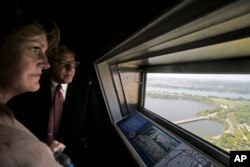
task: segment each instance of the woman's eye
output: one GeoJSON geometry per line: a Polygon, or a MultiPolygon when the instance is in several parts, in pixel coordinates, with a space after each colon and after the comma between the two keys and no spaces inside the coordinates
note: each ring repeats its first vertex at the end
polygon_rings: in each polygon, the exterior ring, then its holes
{"type": "Polygon", "coordinates": [[[40,48],[38,47],[32,47],[31,50],[32,52],[37,54],[38,52],[39,54],[40,48]]]}

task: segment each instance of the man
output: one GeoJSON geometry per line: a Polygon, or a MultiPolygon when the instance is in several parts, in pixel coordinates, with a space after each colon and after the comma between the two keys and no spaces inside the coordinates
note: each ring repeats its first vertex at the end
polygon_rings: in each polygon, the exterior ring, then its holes
{"type": "Polygon", "coordinates": [[[86,94],[86,87],[88,90],[89,86],[88,84],[79,78],[74,78],[76,74],[76,69],[80,62],[75,61],[75,52],[70,48],[66,46],[59,46],[57,50],[54,54],[49,57],[50,69],[44,76],[41,80],[40,98],[43,99],[43,107],[46,112],[46,116],[44,118],[48,121],[44,121],[43,133],[36,132],[39,137],[40,135],[40,139],[46,142],[50,145],[53,141],[48,141],[49,129],[49,122],[51,118],[51,114],[53,115],[51,107],[53,106],[53,98],[55,94],[56,85],[61,84],[61,92],[63,96],[63,109],[60,120],[58,121],[57,130],[56,134],[52,134],[54,135],[52,140],[56,140],[66,145],[65,153],[71,158],[76,167],[80,165],[80,160],[86,157],[82,157],[87,146],[87,141],[86,137],[87,133],[86,126],[87,128],[86,110],[88,103],[88,94],[86,94]]]}
{"type": "Polygon", "coordinates": [[[67,107],[66,105],[64,108],[64,103],[66,98],[67,92],[68,84],[72,82],[75,75],[75,70],[79,62],[75,60],[75,55],[74,51],[69,48],[65,46],[60,46],[57,50],[49,59],[51,67],[50,79],[50,83],[46,84],[48,89],[49,85],[50,85],[50,91],[52,103],[51,106],[50,114],[48,120],[48,126],[47,137],[46,141],[50,146],[56,138],[60,138],[59,135],[60,130],[61,126],[61,122],[62,116],[64,113],[63,109],[67,107]],[[61,102],[57,99],[61,98],[61,102]],[[52,104],[55,103],[57,104],[52,104]]]}

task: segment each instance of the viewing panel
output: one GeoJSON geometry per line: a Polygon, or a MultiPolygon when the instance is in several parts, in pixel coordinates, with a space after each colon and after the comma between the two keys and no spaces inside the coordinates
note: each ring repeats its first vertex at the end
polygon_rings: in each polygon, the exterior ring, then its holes
{"type": "Polygon", "coordinates": [[[198,150],[189,145],[178,138],[172,133],[166,130],[164,130],[157,125],[153,123],[140,114],[136,112],[120,121],[117,124],[126,137],[127,139],[142,159],[146,165],[146,166],[151,167],[153,166],[158,167],[158,166],[175,167],[179,166],[184,167],[193,167],[211,166],[216,167],[221,165],[207,156],[206,156],[198,150]]]}

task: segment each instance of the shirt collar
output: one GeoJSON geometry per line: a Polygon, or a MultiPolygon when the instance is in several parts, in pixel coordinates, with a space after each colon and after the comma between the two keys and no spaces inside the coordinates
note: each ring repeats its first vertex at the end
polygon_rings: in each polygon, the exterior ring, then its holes
{"type": "MultiPolygon", "coordinates": [[[[61,82],[62,90],[65,94],[68,86],[68,84],[62,84],[61,82]]],[[[54,88],[60,83],[55,82],[52,78],[51,80],[52,86],[54,88]]]]}

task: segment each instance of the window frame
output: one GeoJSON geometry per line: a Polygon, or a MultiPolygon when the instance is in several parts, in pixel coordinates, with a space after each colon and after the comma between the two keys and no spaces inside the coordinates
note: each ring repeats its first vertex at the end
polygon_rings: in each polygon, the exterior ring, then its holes
{"type": "Polygon", "coordinates": [[[236,59],[216,60],[212,61],[200,62],[187,63],[175,64],[159,66],[146,66],[141,68],[142,72],[141,74],[142,80],[142,84],[140,90],[140,107],[139,111],[165,128],[169,130],[174,133],[181,138],[199,149],[216,160],[220,162],[225,165],[229,165],[229,153],[214,145],[206,141],[200,137],[186,130],[163,118],[152,112],[144,107],[145,94],[146,82],[146,73],[175,73],[186,74],[190,73],[195,74],[211,74],[209,73],[216,74],[250,74],[250,70],[245,67],[250,66],[250,60],[245,58],[238,58],[236,59]],[[212,64],[213,68],[210,68],[212,64]]]}

